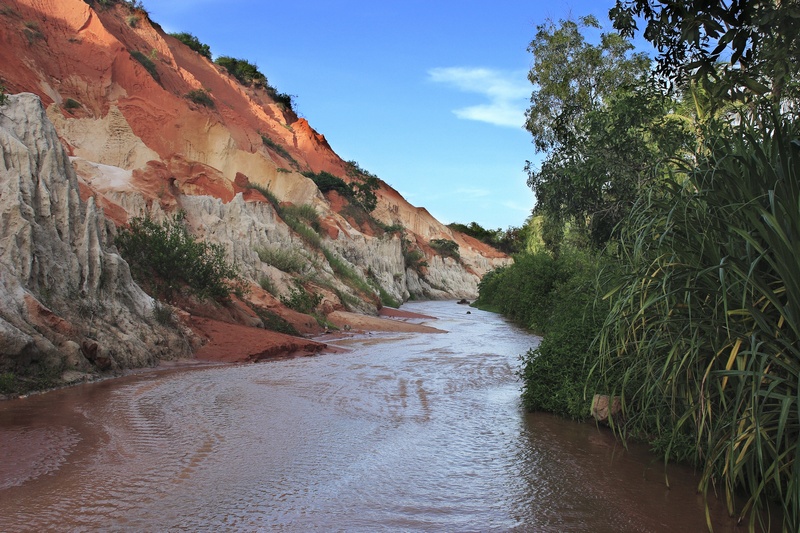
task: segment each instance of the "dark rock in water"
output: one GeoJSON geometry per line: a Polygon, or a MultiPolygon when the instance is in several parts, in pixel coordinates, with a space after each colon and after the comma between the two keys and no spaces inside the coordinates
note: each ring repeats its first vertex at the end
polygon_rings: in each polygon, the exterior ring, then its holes
{"type": "Polygon", "coordinates": [[[462,299],[457,302],[459,304],[465,305],[463,304],[469,305],[470,302],[469,301],[465,299],[462,299]]]}
{"type": "Polygon", "coordinates": [[[466,314],[471,314],[471,311],[467,311],[466,314]]]}

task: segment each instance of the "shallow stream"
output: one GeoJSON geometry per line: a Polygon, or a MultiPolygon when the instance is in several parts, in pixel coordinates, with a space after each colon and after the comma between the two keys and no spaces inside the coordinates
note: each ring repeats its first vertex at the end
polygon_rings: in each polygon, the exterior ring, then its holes
{"type": "MultiPolygon", "coordinates": [[[[449,302],[408,303],[404,309],[440,318],[425,323],[448,332],[436,334],[376,333],[339,342],[351,351],[240,366],[219,366],[145,373],[0,403],[0,531],[541,531],[642,532],[705,531],[705,515],[691,470],[670,467],[668,489],[663,465],[643,448],[625,449],[604,429],[539,414],[526,414],[519,406],[518,356],[539,340],[494,315],[449,302]]],[[[739,531],[719,508],[712,514],[716,532],[739,531]]]]}

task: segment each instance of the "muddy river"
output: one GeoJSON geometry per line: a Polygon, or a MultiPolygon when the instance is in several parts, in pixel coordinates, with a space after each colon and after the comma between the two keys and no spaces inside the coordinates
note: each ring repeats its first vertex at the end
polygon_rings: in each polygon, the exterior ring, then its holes
{"type": "MultiPolygon", "coordinates": [[[[449,302],[408,303],[404,309],[439,317],[426,323],[448,332],[436,334],[377,333],[339,342],[351,351],[240,366],[218,366],[145,373],[0,403],[0,531],[521,531],[662,532],[706,530],[702,500],[695,494],[696,478],[690,470],[670,467],[668,489],[663,465],[643,448],[623,449],[606,430],[591,423],[578,424],[541,414],[526,414],[519,406],[518,357],[538,340],[494,315],[449,302]]],[[[738,531],[719,508],[712,515],[717,532],[738,531]]]]}

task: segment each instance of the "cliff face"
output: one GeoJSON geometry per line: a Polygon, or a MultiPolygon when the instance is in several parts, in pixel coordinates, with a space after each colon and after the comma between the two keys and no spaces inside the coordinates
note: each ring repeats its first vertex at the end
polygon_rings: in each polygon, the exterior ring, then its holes
{"type": "Polygon", "coordinates": [[[45,372],[71,368],[76,379],[81,372],[152,364],[159,359],[189,355],[191,332],[159,325],[153,318],[154,301],[132,281],[127,264],[108,245],[108,225],[92,198],[85,202],[80,201],[77,178],[54,129],[47,119],[39,98],[31,94],[19,94],[0,108],[0,215],[0,353],[4,358],[4,367],[13,369],[38,366],[45,372]]]}
{"type": "Polygon", "coordinates": [[[182,208],[190,228],[199,238],[222,245],[250,284],[248,300],[290,317],[279,301],[299,280],[309,291],[323,295],[323,312],[344,308],[374,314],[382,299],[476,297],[478,280],[485,272],[509,261],[506,256],[437,222],[427,211],[410,205],[393,189],[381,181],[372,217],[356,217],[337,193],[323,193],[302,172],[326,172],[352,183],[352,167],[335,154],[323,136],[263,87],[243,85],[223,69],[165,33],[146,14],[119,0],[87,3],[82,0],[5,0],[0,10],[0,76],[8,93],[32,92],[40,98],[47,115],[32,96],[17,96],[3,108],[3,197],[3,335],[7,354],[50,353],[78,340],[79,335],[61,333],[53,324],[43,327],[37,313],[53,312],[52,323],[83,324],[81,312],[92,317],[87,326],[108,335],[140,365],[168,353],[187,353],[189,344],[148,321],[153,300],[132,283],[126,265],[109,245],[116,227],[145,213],[158,220],[182,208]],[[281,218],[281,206],[312,206],[320,216],[319,239],[300,235],[281,218]],[[264,260],[264,251],[280,250],[302,259],[302,268],[284,271],[264,260]],[[457,242],[460,258],[444,257],[429,245],[434,238],[457,242]],[[203,89],[213,102],[204,106],[186,95],[203,89]],[[252,186],[268,189],[282,204],[274,205],[252,186]],[[104,304],[108,292],[124,294],[119,304],[104,304]],[[409,253],[420,255],[427,267],[409,260],[409,253]],[[147,335],[132,325],[144,321],[147,335]],[[101,305],[111,305],[119,313],[107,313],[101,305]],[[390,225],[403,231],[383,232],[390,225]]]}

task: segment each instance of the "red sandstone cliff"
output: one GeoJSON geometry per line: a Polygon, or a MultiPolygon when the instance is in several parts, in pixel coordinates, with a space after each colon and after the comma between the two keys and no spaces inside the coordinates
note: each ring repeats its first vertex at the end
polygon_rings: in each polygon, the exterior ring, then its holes
{"type": "MultiPolygon", "coordinates": [[[[346,308],[374,314],[379,304],[378,291],[399,301],[410,297],[474,297],[480,276],[509,259],[504,255],[439,223],[426,210],[412,206],[384,182],[376,192],[379,204],[372,214],[383,226],[403,225],[406,235],[382,234],[379,226],[341,214],[344,203],[336,193],[321,194],[314,183],[299,172],[328,172],[347,181],[349,165],[336,155],[324,137],[282,103],[276,102],[264,88],[243,85],[222,68],[165,33],[143,13],[120,0],[87,3],[82,0],[5,0],[0,7],[0,76],[8,94],[31,92],[40,97],[77,174],[77,184],[81,199],[102,208],[105,217],[117,226],[145,213],[156,218],[182,208],[193,231],[201,238],[223,245],[251,285],[248,300],[277,311],[309,332],[318,326],[282,307],[277,297],[292,288],[297,272],[284,272],[261,260],[258,250],[280,247],[307,260],[302,282],[323,296],[322,311],[346,308]],[[266,198],[249,186],[254,184],[267,188],[283,203],[312,205],[321,216],[326,254],[312,248],[286,224],[266,198]],[[451,239],[459,245],[460,260],[441,256],[427,244],[433,239],[451,239]],[[426,268],[408,268],[403,254],[410,246],[425,254],[426,268]],[[185,97],[190,91],[204,89],[214,102],[210,108],[185,97]],[[346,265],[363,283],[343,279],[341,264],[346,265]],[[266,293],[258,283],[268,277],[277,295],[266,293]],[[152,73],[134,55],[150,59],[152,73]],[[329,264],[331,254],[338,265],[329,264]]],[[[255,317],[226,310],[228,320],[259,322],[255,317]]]]}

